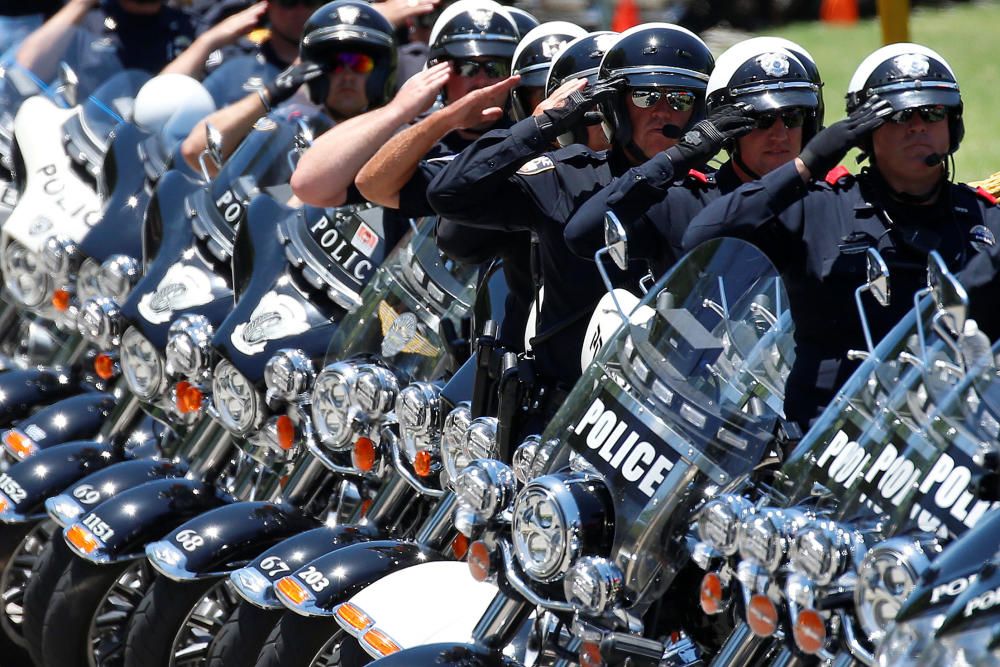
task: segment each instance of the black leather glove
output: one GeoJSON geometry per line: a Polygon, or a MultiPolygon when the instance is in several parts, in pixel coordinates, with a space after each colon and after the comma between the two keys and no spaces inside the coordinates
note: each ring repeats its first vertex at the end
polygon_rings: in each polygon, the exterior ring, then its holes
{"type": "Polygon", "coordinates": [[[824,129],[811,139],[799,156],[809,171],[813,178],[822,178],[844,158],[849,149],[855,146],[873,131],[884,123],[893,110],[889,102],[880,98],[875,94],[846,118],[824,129]]]}
{"type": "Polygon", "coordinates": [[[708,118],[699,122],[690,130],[672,147],[665,151],[676,172],[702,165],[717,154],[727,140],[737,138],[750,132],[754,127],[755,120],[749,115],[750,108],[741,104],[722,106],[708,118]]]}
{"type": "Polygon", "coordinates": [[[558,136],[572,130],[577,125],[586,124],[588,114],[597,106],[597,100],[591,97],[586,96],[579,91],[575,91],[563,100],[562,104],[544,111],[539,115],[534,117],[540,134],[546,142],[555,141],[558,136]]]}
{"type": "Polygon", "coordinates": [[[265,86],[265,91],[271,109],[292,97],[302,85],[324,74],[322,67],[314,63],[302,62],[291,66],[282,72],[272,81],[265,86]]]}

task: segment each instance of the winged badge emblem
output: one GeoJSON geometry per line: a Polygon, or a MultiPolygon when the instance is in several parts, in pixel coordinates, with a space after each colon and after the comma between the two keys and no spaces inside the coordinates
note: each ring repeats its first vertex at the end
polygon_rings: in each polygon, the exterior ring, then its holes
{"type": "Polygon", "coordinates": [[[402,352],[430,357],[437,356],[441,351],[418,331],[418,322],[416,316],[412,313],[406,312],[399,314],[389,305],[385,301],[381,301],[378,306],[378,315],[381,325],[383,340],[381,347],[382,356],[392,357],[402,352]]]}

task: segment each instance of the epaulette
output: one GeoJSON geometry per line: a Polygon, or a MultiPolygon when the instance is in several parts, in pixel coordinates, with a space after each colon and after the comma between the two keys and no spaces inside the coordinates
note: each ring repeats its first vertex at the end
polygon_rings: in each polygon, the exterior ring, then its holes
{"type": "Polygon", "coordinates": [[[984,200],[992,206],[996,206],[998,202],[997,198],[983,187],[981,186],[977,186],[974,191],[979,198],[984,200]]]}
{"type": "Polygon", "coordinates": [[[829,171],[823,180],[832,187],[848,183],[845,179],[850,179],[852,175],[845,165],[838,165],[829,171]]]}

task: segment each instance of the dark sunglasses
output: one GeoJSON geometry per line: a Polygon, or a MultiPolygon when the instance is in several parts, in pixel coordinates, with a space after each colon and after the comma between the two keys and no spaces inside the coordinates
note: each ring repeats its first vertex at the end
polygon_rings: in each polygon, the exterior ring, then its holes
{"type": "Polygon", "coordinates": [[[484,62],[472,60],[463,60],[457,59],[452,61],[456,72],[461,76],[469,78],[477,76],[480,70],[484,71],[487,77],[493,79],[497,79],[504,78],[510,75],[510,64],[504,61],[498,60],[489,60],[484,62]]]}
{"type": "Polygon", "coordinates": [[[755,128],[763,130],[771,128],[779,117],[783,123],[784,127],[788,129],[801,128],[804,124],[807,114],[807,110],[800,108],[793,108],[775,112],[767,112],[754,115],[755,124],[755,128]]]}
{"type": "Polygon", "coordinates": [[[936,123],[944,120],[948,117],[949,109],[942,105],[924,106],[923,107],[906,109],[894,112],[888,116],[888,120],[896,124],[904,124],[909,122],[916,113],[926,123],[936,123]]]}
{"type": "Polygon", "coordinates": [[[292,8],[297,6],[318,7],[324,4],[326,0],[271,0],[273,3],[285,8],[292,8]]]}
{"type": "Polygon", "coordinates": [[[690,91],[635,88],[631,90],[631,101],[635,107],[644,109],[654,107],[661,99],[665,99],[670,108],[676,111],[687,111],[693,108],[696,102],[696,95],[690,91]]]}
{"type": "Polygon", "coordinates": [[[359,74],[369,74],[374,68],[374,61],[372,57],[366,54],[347,52],[342,52],[335,55],[331,71],[336,71],[342,68],[345,68],[359,74]]]}

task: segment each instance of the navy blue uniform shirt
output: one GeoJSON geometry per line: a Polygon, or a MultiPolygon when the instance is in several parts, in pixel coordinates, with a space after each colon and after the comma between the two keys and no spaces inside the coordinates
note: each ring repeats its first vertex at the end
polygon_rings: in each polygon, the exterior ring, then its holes
{"type": "Polygon", "coordinates": [[[114,53],[125,69],[139,69],[154,75],[179,55],[194,41],[195,26],[191,15],[186,12],[165,6],[155,15],[130,14],[114,4],[107,7],[102,6],[89,11],[79,26],[96,37],[91,46],[95,49],[107,53],[114,53]]]}
{"type": "Polygon", "coordinates": [[[608,154],[595,152],[582,145],[574,145],[551,152],[539,133],[533,117],[515,124],[510,130],[495,130],[486,134],[448,164],[431,184],[428,196],[431,204],[441,215],[468,226],[514,232],[530,232],[537,240],[539,266],[544,288],[544,297],[537,323],[534,343],[535,365],[540,375],[551,383],[571,386],[581,374],[580,354],[587,325],[595,306],[606,290],[595,265],[574,255],[567,246],[564,237],[565,225],[582,204],[611,181],[614,176],[608,154]]]}
{"type": "Polygon", "coordinates": [[[822,181],[803,182],[792,162],[712,203],[691,222],[682,240],[686,249],[712,237],[737,236],[754,242],[769,256],[783,276],[795,325],[796,359],[786,386],[785,417],[805,425],[818,415],[858,364],[845,359],[848,349],[864,349],[864,338],[854,299],[854,290],[866,280],[866,249],[877,248],[889,266],[892,303],[885,309],[866,296],[864,305],[876,342],[912,308],[912,294],[926,284],[927,255],[936,249],[952,271],[958,272],[983,250],[991,253],[976,264],[989,264],[1000,229],[1000,210],[968,186],[946,183],[935,204],[925,206],[902,203],[891,197],[889,189],[875,170],[866,170],[856,177],[847,176],[832,184],[822,181]]]}

